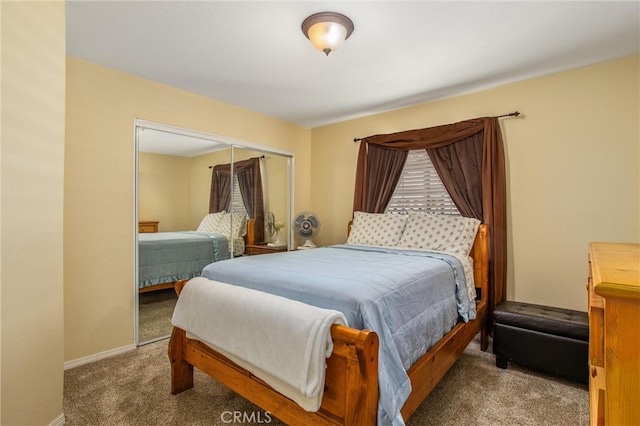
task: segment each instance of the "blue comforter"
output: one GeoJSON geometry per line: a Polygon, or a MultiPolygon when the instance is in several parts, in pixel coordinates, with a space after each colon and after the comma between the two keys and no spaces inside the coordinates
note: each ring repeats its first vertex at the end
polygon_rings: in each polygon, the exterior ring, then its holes
{"type": "Polygon", "coordinates": [[[203,268],[210,263],[230,258],[227,238],[223,234],[188,231],[181,232],[141,233],[138,240],[138,278],[139,288],[143,288],[151,285],[168,283],[183,279],[189,279],[200,275],[203,268]]]}
{"type": "Polygon", "coordinates": [[[202,270],[202,277],[263,291],[321,307],[338,310],[344,313],[351,328],[374,330],[380,338],[379,377],[380,395],[378,417],[378,424],[404,424],[400,411],[412,388],[406,370],[453,327],[460,319],[475,318],[475,303],[469,302],[462,264],[454,257],[439,253],[344,245],[316,249],[238,258],[209,265],[202,270]]]}

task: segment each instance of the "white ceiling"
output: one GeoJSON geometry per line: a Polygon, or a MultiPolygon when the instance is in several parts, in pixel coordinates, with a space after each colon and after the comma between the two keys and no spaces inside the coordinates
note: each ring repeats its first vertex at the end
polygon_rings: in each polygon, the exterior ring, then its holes
{"type": "Polygon", "coordinates": [[[640,2],[580,2],[513,2],[351,1],[329,2],[297,1],[104,1],[66,1],[67,51],[69,55],[256,111],[311,128],[431,100],[470,92],[537,76],[640,53],[640,2]],[[326,56],[313,48],[299,28],[308,15],[323,11],[346,13],[354,22],[355,30],[342,48],[326,56]]]}

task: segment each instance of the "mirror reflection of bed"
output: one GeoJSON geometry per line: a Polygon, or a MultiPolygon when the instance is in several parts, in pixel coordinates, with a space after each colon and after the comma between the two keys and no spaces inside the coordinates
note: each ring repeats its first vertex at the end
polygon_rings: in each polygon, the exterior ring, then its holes
{"type": "MultiPolygon", "coordinates": [[[[265,243],[277,237],[255,231],[255,219],[249,219],[238,185],[238,178],[234,179],[229,204],[223,211],[210,212],[213,166],[235,164],[252,158],[259,159],[261,173],[264,210],[272,212],[274,216],[285,223],[289,223],[290,197],[290,157],[258,148],[252,149],[231,145],[229,141],[217,141],[216,137],[187,131],[183,134],[173,128],[166,132],[161,126],[137,124],[137,218],[138,226],[136,259],[137,345],[145,344],[169,337],[172,329],[170,321],[177,298],[173,286],[175,281],[198,275],[205,264],[244,254],[246,243],[265,243]]],[[[281,229],[281,238],[288,242],[287,229],[281,229]]]]}
{"type": "Polygon", "coordinates": [[[182,279],[188,279],[199,276],[203,268],[209,264],[243,254],[246,243],[255,241],[255,219],[246,219],[246,213],[231,214],[226,212],[206,214],[196,231],[164,232],[140,232],[144,227],[139,227],[138,245],[139,321],[139,342],[154,341],[169,335],[172,329],[170,321],[177,299],[174,289],[175,282],[182,279]],[[245,234],[233,239],[234,245],[227,244],[230,239],[224,226],[225,220],[229,225],[233,222],[237,224],[235,232],[245,234]]]}

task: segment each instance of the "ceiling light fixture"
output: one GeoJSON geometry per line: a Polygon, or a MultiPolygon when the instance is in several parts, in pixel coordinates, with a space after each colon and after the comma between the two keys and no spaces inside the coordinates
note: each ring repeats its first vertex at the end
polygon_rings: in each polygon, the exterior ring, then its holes
{"type": "Polygon", "coordinates": [[[341,14],[333,12],[322,12],[311,15],[302,22],[302,31],[315,48],[323,52],[328,56],[331,52],[339,48],[351,34],[354,28],[353,22],[347,17],[341,14]]]}

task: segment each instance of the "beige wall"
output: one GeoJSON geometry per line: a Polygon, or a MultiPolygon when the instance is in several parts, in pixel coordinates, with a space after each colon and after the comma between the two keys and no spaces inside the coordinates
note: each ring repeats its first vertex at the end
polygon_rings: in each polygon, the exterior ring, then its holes
{"type": "Polygon", "coordinates": [[[191,184],[190,177],[190,158],[148,153],[139,153],[138,160],[138,217],[140,221],[159,221],[159,232],[169,232],[193,229],[189,225],[190,211],[190,188],[191,184]]]}
{"type": "Polygon", "coordinates": [[[294,152],[297,164],[295,201],[301,205],[309,205],[310,163],[310,130],[237,107],[80,60],[67,57],[67,96],[64,217],[65,339],[65,360],[71,361],[134,344],[134,297],[133,293],[134,261],[134,119],[138,118],[227,137],[294,152]]]}
{"type": "Polygon", "coordinates": [[[2,129],[0,152],[0,233],[1,239],[0,262],[1,337],[0,366],[1,373],[0,394],[0,423],[4,425],[31,425],[62,424],[63,366],[63,264],[62,253],[63,231],[63,180],[65,93],[65,21],[64,2],[4,2],[0,2],[2,53],[1,81],[2,129]]]}
{"type": "Polygon", "coordinates": [[[357,147],[352,138],[445,124],[482,116],[499,115],[517,110],[523,113],[522,118],[501,120],[507,159],[508,194],[508,299],[586,311],[586,258],[589,241],[640,242],[639,60],[636,56],[529,80],[463,96],[437,101],[315,129],[312,133],[312,208],[324,223],[318,240],[323,244],[343,242],[346,238],[346,223],[351,219],[357,147]]]}

